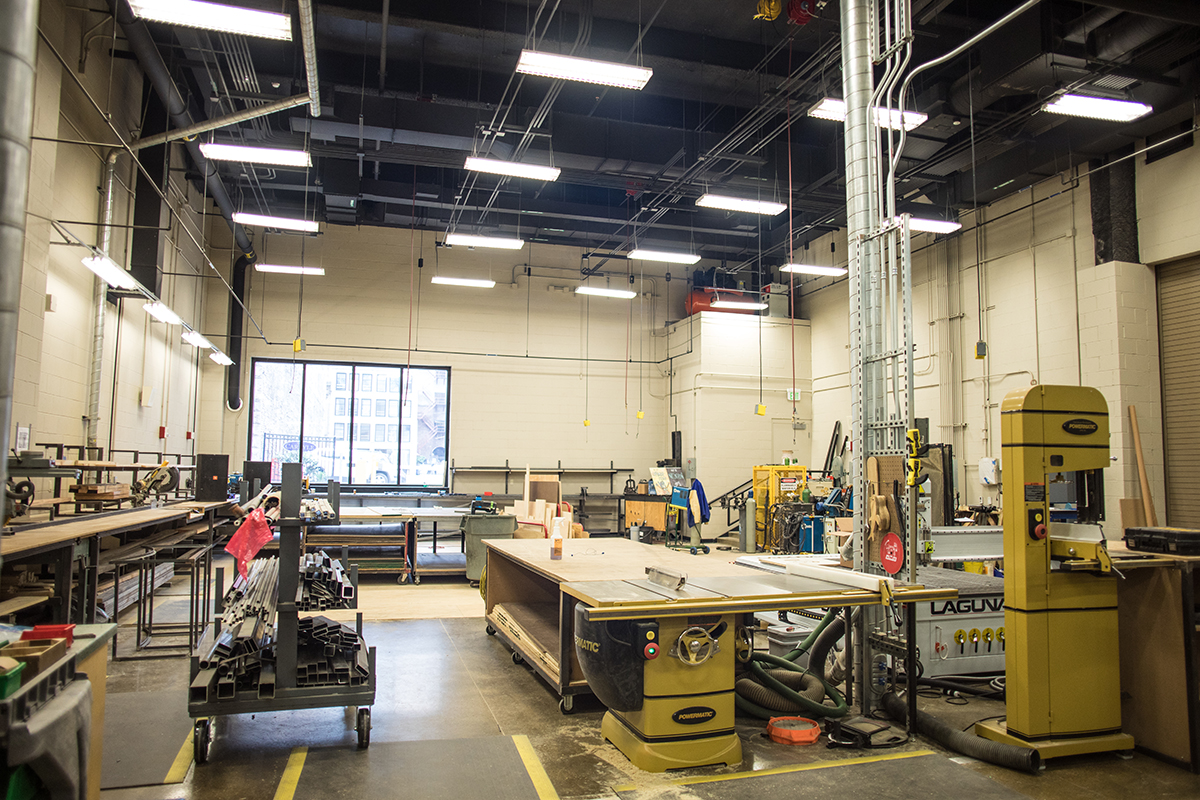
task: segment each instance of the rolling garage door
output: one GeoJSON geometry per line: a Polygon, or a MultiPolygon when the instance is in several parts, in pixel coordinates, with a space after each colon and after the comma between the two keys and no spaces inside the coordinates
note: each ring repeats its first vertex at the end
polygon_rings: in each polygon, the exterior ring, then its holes
{"type": "Polygon", "coordinates": [[[1167,523],[1177,527],[1200,528],[1200,381],[1200,258],[1193,257],[1158,267],[1157,271],[1165,458],[1167,523]]]}

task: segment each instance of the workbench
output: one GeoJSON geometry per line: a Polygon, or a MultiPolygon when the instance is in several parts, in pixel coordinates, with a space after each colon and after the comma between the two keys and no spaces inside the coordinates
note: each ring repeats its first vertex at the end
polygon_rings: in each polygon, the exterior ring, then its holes
{"type": "MultiPolygon", "coordinates": [[[[560,711],[572,711],[574,695],[589,691],[574,649],[574,607],[578,601],[588,606],[588,619],[607,620],[723,613],[746,613],[804,608],[823,608],[881,604],[880,593],[807,578],[785,575],[765,575],[725,561],[615,538],[611,539],[564,539],[562,560],[551,560],[549,543],[544,540],[483,540],[487,550],[485,590],[487,632],[500,638],[512,649],[514,662],[525,661],[561,695],[560,711]],[[669,597],[646,581],[646,567],[659,567],[686,573],[691,591],[669,597]]],[[[896,601],[906,603],[955,598],[956,590],[897,585],[896,601]]]]}
{"type": "Polygon", "coordinates": [[[1110,541],[1107,546],[1115,568],[1124,577],[1117,582],[1122,715],[1122,729],[1133,736],[1136,749],[1200,774],[1200,667],[1197,663],[1197,650],[1200,646],[1196,605],[1200,578],[1200,557],[1159,554],[1128,550],[1122,541],[1110,541]]]}
{"type": "Polygon", "coordinates": [[[326,548],[395,548],[402,551],[399,555],[378,555],[360,556],[355,559],[361,573],[381,573],[396,574],[401,584],[409,579],[418,584],[422,574],[466,575],[465,553],[460,549],[458,553],[437,554],[437,524],[453,522],[457,533],[459,523],[466,510],[435,507],[414,507],[381,505],[353,506],[343,504],[339,510],[339,526],[311,525],[305,535],[305,551],[326,548]],[[418,526],[423,522],[432,522],[434,526],[434,553],[417,553],[418,526]],[[370,532],[371,526],[402,525],[404,530],[398,534],[370,532]],[[363,532],[342,530],[342,525],[360,527],[363,532]]]}
{"type": "Polygon", "coordinates": [[[211,537],[217,511],[230,506],[228,502],[189,502],[155,508],[149,507],[91,515],[46,523],[19,527],[0,540],[0,550],[7,564],[15,562],[54,564],[56,578],[55,597],[58,601],[54,616],[56,622],[94,623],[99,574],[100,541],[107,537],[128,534],[147,534],[181,525],[197,514],[205,520],[211,537]],[[72,591],[72,574],[76,560],[80,562],[80,579],[72,591]],[[71,594],[78,595],[73,619],[71,612],[71,594]]]}

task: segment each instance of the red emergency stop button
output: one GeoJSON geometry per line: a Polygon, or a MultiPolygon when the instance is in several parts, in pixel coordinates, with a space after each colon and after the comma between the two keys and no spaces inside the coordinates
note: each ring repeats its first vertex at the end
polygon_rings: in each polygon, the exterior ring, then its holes
{"type": "Polygon", "coordinates": [[[649,660],[655,659],[659,653],[659,648],[657,644],[653,643],[649,643],[645,645],[643,652],[646,659],[649,660]]]}

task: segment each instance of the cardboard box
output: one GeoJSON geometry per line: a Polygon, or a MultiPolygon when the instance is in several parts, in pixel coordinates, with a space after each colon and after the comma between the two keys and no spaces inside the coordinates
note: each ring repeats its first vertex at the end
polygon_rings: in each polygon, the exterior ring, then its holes
{"type": "Polygon", "coordinates": [[[546,538],[546,534],[542,526],[524,523],[518,525],[513,535],[513,539],[541,539],[546,538]]]}
{"type": "Polygon", "coordinates": [[[63,638],[53,639],[28,640],[15,642],[0,649],[0,656],[10,657],[27,665],[21,677],[23,686],[31,679],[51,666],[65,655],[67,650],[67,640],[63,638]]]}

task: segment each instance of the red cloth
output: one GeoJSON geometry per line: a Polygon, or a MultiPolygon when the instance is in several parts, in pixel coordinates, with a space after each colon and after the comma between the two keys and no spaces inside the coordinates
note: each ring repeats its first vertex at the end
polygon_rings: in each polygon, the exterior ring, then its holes
{"type": "Polygon", "coordinates": [[[236,558],[239,572],[244,579],[248,576],[247,564],[274,535],[261,507],[253,510],[246,518],[226,546],[225,550],[236,558]]]}

